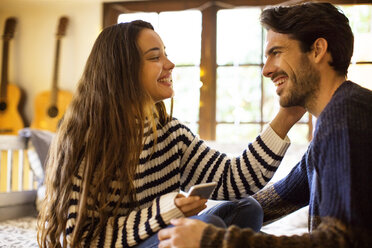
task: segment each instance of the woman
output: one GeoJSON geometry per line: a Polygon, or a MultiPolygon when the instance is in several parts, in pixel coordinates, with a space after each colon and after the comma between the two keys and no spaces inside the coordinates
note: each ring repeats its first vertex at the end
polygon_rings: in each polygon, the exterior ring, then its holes
{"type": "MultiPolygon", "coordinates": [[[[46,184],[47,192],[43,207],[40,213],[38,239],[40,247],[70,246],[103,247],[142,247],[157,246],[157,231],[169,225],[172,218],[194,216],[205,208],[206,199],[195,197],[185,197],[178,192],[186,190],[195,184],[214,181],[218,184],[211,198],[226,200],[240,198],[253,193],[263,187],[272,176],[289,144],[283,139],[290,128],[303,114],[303,110],[290,111],[282,109],[266,130],[238,158],[231,158],[209,148],[184,125],[168,116],[162,100],[173,97],[172,79],[171,75],[174,64],[167,58],[162,41],[151,25],[141,20],[128,23],[122,23],[104,29],[95,42],[73,100],[59,128],[49,154],[46,184]]],[[[259,208],[250,197],[240,201],[222,204],[201,217],[195,217],[217,225],[234,224],[237,219],[241,220],[241,213],[245,218],[241,227],[253,225],[257,231],[262,223],[262,215],[259,208]],[[253,218],[260,224],[251,224],[253,218]],[[214,217],[214,212],[221,217],[214,217]]]]}

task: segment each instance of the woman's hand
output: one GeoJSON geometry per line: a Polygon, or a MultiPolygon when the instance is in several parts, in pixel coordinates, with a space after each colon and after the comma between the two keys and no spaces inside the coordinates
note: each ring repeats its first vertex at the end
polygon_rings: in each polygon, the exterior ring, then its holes
{"type": "Polygon", "coordinates": [[[296,122],[298,122],[306,112],[306,111],[303,107],[297,106],[293,106],[295,107],[280,107],[279,111],[275,117],[270,123],[271,128],[283,139],[284,139],[288,132],[296,122]]]}
{"type": "Polygon", "coordinates": [[[183,213],[186,217],[196,215],[201,211],[207,207],[206,205],[207,199],[203,199],[198,196],[194,196],[186,197],[182,194],[178,194],[175,199],[175,204],[183,213]]]}

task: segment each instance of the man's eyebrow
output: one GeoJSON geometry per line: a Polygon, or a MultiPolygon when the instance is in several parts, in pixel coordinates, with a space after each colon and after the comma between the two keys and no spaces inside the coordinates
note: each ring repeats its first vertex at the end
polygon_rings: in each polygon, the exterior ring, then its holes
{"type": "Polygon", "coordinates": [[[152,48],[148,50],[145,52],[143,53],[146,54],[152,51],[157,51],[161,49],[157,47],[153,47],[155,48],[152,48]]]}
{"type": "Polygon", "coordinates": [[[275,46],[271,48],[266,52],[265,57],[266,57],[272,54],[274,50],[278,49],[282,49],[284,47],[280,46],[275,46]]]}

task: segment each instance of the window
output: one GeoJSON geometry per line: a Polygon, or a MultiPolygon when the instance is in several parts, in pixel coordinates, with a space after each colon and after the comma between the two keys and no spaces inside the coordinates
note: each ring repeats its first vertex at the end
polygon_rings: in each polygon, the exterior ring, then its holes
{"type": "Polygon", "coordinates": [[[370,76],[370,72],[372,71],[372,48],[371,44],[372,38],[372,5],[340,5],[340,8],[345,14],[348,18],[350,22],[351,27],[354,34],[354,52],[351,63],[348,73],[348,78],[353,81],[363,86],[372,90],[372,80],[370,76]]]}
{"type": "MultiPolygon", "coordinates": [[[[273,118],[278,109],[278,101],[273,84],[270,80],[262,77],[261,72],[264,61],[263,55],[265,32],[258,22],[258,18],[264,6],[250,6],[254,1],[223,0],[219,1],[197,0],[181,0],[177,1],[163,0],[140,1],[104,3],[104,27],[117,21],[120,14],[119,21],[147,16],[161,36],[167,48],[167,52],[176,66],[173,74],[175,91],[174,116],[189,124],[193,131],[200,134],[201,138],[208,140],[216,140],[220,142],[238,142],[252,140],[267,122],[273,118]]],[[[349,18],[355,37],[355,51],[349,71],[349,79],[354,81],[372,90],[372,82],[367,73],[372,70],[372,53],[370,43],[372,39],[372,4],[366,5],[339,5],[349,18]]],[[[290,132],[292,143],[301,144],[307,144],[312,134],[312,117],[306,114],[302,119],[290,132]]],[[[264,0],[263,5],[277,4],[277,1],[264,0]]],[[[336,3],[347,3],[347,1],[330,1],[336,3]]],[[[353,1],[349,1],[352,4],[365,1],[353,1]]]]}

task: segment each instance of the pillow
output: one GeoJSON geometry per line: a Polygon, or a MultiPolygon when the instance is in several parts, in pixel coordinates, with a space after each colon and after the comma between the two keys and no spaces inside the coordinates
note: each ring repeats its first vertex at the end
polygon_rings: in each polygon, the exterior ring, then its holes
{"type": "Polygon", "coordinates": [[[25,128],[19,131],[19,135],[28,138],[30,142],[29,146],[27,150],[27,154],[30,164],[30,166],[38,182],[38,187],[36,201],[36,207],[39,212],[40,210],[42,201],[45,197],[44,173],[46,160],[50,145],[52,140],[55,135],[55,133],[49,131],[25,128]]]}
{"type": "Polygon", "coordinates": [[[28,128],[25,128],[21,130],[20,129],[19,133],[21,136],[29,138],[32,144],[35,148],[37,154],[41,164],[43,167],[43,169],[45,169],[45,165],[46,159],[52,139],[55,135],[55,133],[49,131],[43,130],[32,129],[28,128]]]}

